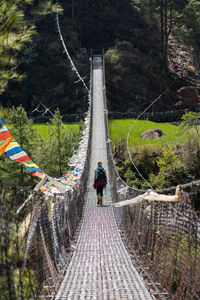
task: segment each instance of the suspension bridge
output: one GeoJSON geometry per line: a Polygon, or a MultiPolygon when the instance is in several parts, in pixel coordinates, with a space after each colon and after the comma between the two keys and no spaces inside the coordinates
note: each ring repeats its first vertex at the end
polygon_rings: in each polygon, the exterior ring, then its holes
{"type": "MultiPolygon", "coordinates": [[[[0,268],[0,299],[100,299],[122,300],[129,299],[200,299],[200,223],[192,201],[198,194],[200,183],[199,181],[181,186],[180,201],[176,203],[152,202],[145,201],[131,207],[119,208],[114,208],[114,203],[137,197],[145,192],[127,186],[120,177],[116,168],[112,153],[108,127],[108,113],[106,103],[105,74],[104,59],[103,55],[94,55],[91,59],[90,102],[87,123],[89,127],[84,131],[84,139],[88,146],[81,145],[80,149],[86,151],[84,166],[80,182],[72,188],[52,195],[45,194],[14,186],[7,186],[0,182],[0,224],[1,228],[0,251],[1,255],[0,268]],[[95,192],[92,186],[94,179],[94,171],[100,159],[107,172],[108,184],[102,207],[97,207],[97,201],[95,192]],[[28,196],[29,202],[23,202],[28,196]]],[[[168,194],[174,194],[176,188],[172,187],[158,192],[168,194]]],[[[71,161],[74,165],[83,154],[78,153],[71,161]]]]}
{"type": "MultiPolygon", "coordinates": [[[[93,55],[91,59],[91,66],[90,93],[76,69],[78,77],[89,94],[89,109],[86,129],[84,133],[84,142],[79,149],[86,152],[84,157],[81,151],[70,161],[74,166],[79,159],[85,157],[82,175],[79,183],[72,188],[52,195],[44,194],[14,186],[7,186],[0,182],[0,225],[1,229],[0,238],[0,299],[93,299],[101,300],[150,299],[200,299],[200,223],[198,214],[194,210],[194,199],[198,199],[200,182],[194,182],[180,186],[180,200],[176,203],[154,202],[145,201],[131,207],[119,208],[114,208],[114,203],[137,197],[145,192],[129,187],[120,177],[117,171],[113,157],[108,128],[108,114],[106,102],[105,73],[104,59],[103,55],[93,55]],[[107,172],[108,184],[102,207],[96,207],[97,198],[92,187],[94,179],[94,172],[98,161],[102,161],[107,172]],[[24,201],[28,196],[28,201],[24,201]]],[[[166,194],[174,194],[175,187],[158,192],[166,194]]],[[[59,32],[66,54],[69,55],[64,43],[57,18],[59,32]]],[[[73,71],[76,66],[70,61],[73,71]]],[[[54,181],[59,190],[60,185],[54,181]]]]}
{"type": "Polygon", "coordinates": [[[107,160],[107,138],[105,120],[105,112],[103,86],[103,62],[101,56],[94,56],[92,59],[93,68],[92,73],[93,82],[92,86],[93,90],[92,95],[92,134],[91,163],[90,168],[85,212],[83,224],[74,254],[63,281],[56,297],[57,299],[152,299],[145,285],[144,281],[139,275],[133,265],[120,237],[111,205],[112,199],[110,191],[110,185],[108,182],[108,189],[104,201],[103,207],[96,207],[97,199],[92,189],[92,185],[94,181],[94,171],[99,160],[103,162],[109,176],[109,172],[107,160]]]}

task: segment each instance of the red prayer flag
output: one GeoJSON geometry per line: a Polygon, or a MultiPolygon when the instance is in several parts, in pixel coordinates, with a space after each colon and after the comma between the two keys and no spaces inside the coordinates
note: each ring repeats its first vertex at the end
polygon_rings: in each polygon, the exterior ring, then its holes
{"type": "Polygon", "coordinates": [[[43,177],[44,173],[37,171],[36,171],[31,175],[33,176],[41,178],[43,177]]]}
{"type": "Polygon", "coordinates": [[[24,162],[32,160],[31,159],[28,155],[26,156],[24,156],[16,159],[17,162],[24,162]]]}
{"type": "Polygon", "coordinates": [[[8,130],[7,132],[4,132],[0,133],[0,141],[6,140],[7,139],[13,136],[11,134],[8,130]]]}

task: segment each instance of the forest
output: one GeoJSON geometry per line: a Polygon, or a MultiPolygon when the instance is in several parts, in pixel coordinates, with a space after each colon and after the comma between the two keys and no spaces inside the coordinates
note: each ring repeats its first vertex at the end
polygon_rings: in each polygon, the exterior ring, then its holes
{"type": "MultiPolygon", "coordinates": [[[[78,0],[62,1],[12,0],[6,1],[0,0],[0,12],[2,23],[0,30],[0,47],[1,51],[0,66],[0,95],[1,115],[23,146],[43,168],[51,174],[60,175],[66,171],[67,161],[75,148],[80,136],[81,124],[78,131],[71,129],[67,136],[63,127],[62,144],[57,136],[55,124],[76,118],[79,122],[88,108],[88,98],[84,88],[72,68],[63,51],[58,32],[55,14],[59,14],[61,29],[69,52],[82,77],[83,75],[88,88],[90,79],[90,66],[89,59],[91,50],[101,53],[103,48],[105,54],[106,72],[106,88],[109,113],[122,117],[124,113],[139,113],[163,92],[161,99],[155,103],[147,113],[152,114],[159,112],[178,111],[179,117],[174,120],[180,124],[181,120],[180,115],[191,110],[198,114],[200,97],[199,77],[200,63],[199,56],[200,42],[200,2],[195,0],[122,0],[104,0],[100,1],[78,0]],[[45,139],[36,133],[33,124],[49,121],[49,140],[45,139]],[[44,156],[53,158],[54,164],[44,165],[44,156]],[[57,158],[54,150],[58,148],[61,144],[61,157],[57,158]],[[55,121],[52,116],[51,112],[55,112],[55,121]],[[20,138],[18,131],[23,133],[20,138]],[[174,69],[177,64],[179,69],[174,69]]],[[[173,145],[164,145],[164,151],[172,151],[169,155],[178,155],[181,162],[181,175],[175,180],[159,184],[153,176],[160,176],[159,159],[162,151],[143,147],[139,150],[132,150],[138,166],[145,156],[150,163],[140,167],[148,178],[152,172],[150,180],[155,187],[174,184],[179,180],[186,181],[198,178],[199,174],[195,171],[191,171],[194,165],[199,165],[199,137],[197,132],[196,139],[192,138],[193,134],[188,130],[188,138],[182,143],[175,141],[173,145]],[[187,158],[191,157],[191,152],[194,161],[187,171],[183,166],[187,166],[187,158]]],[[[34,184],[33,179],[27,180],[24,172],[19,165],[12,169],[12,164],[3,154],[0,161],[1,175],[4,180],[11,182],[16,178],[25,185],[34,184]],[[5,174],[5,170],[11,169],[11,173],[5,174]],[[18,178],[17,171],[21,174],[18,178]]],[[[130,165],[119,153],[126,153],[124,144],[114,140],[114,148],[122,175],[132,184],[142,186],[130,165]]]]}
{"type": "MultiPolygon", "coordinates": [[[[155,0],[104,0],[100,1],[82,0],[74,0],[60,1],[56,3],[52,1],[23,0],[13,0],[5,1],[1,0],[0,13],[2,20],[0,45],[1,51],[0,96],[0,104],[5,107],[22,104],[29,116],[40,102],[54,109],[58,107],[63,115],[74,113],[83,114],[87,109],[87,96],[80,82],[75,84],[76,76],[71,70],[71,66],[66,60],[58,35],[55,18],[55,12],[60,14],[61,29],[69,51],[80,73],[89,85],[89,55],[91,49],[98,51],[104,49],[106,60],[106,80],[109,111],[139,111],[167,88],[170,88],[158,105],[154,107],[154,111],[161,111],[190,108],[187,102],[183,98],[177,96],[176,92],[183,86],[191,86],[198,88],[197,83],[199,67],[200,16],[199,1],[195,0],[155,0]],[[184,66],[188,71],[188,77],[181,76],[184,66]],[[173,65],[177,63],[181,68],[174,73],[173,65]],[[81,53],[83,48],[87,48],[87,53],[81,53]]],[[[32,116],[38,121],[42,121],[43,117],[33,113],[32,116]]],[[[46,114],[44,119],[48,119],[51,115],[46,114]]]]}

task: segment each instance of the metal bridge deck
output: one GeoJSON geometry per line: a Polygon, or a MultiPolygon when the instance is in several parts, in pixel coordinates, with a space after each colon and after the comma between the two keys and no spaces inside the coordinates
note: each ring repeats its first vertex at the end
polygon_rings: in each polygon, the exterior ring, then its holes
{"type": "Polygon", "coordinates": [[[100,56],[94,56],[93,61],[93,122],[92,145],[92,152],[90,174],[88,188],[88,195],[83,223],[77,245],[70,264],[67,270],[64,280],[56,297],[56,300],[61,299],[67,300],[72,299],[110,300],[141,299],[147,300],[152,298],[145,286],[143,280],[139,275],[134,267],[121,239],[116,223],[111,202],[111,196],[109,186],[109,182],[106,194],[104,197],[104,207],[96,207],[96,195],[92,187],[94,176],[94,171],[99,160],[103,162],[103,166],[108,170],[107,160],[106,141],[104,117],[103,90],[103,83],[102,60],[100,56]]]}

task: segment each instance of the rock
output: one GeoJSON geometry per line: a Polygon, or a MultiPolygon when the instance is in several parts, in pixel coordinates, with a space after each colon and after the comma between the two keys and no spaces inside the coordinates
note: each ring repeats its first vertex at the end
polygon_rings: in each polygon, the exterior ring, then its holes
{"type": "Polygon", "coordinates": [[[198,89],[196,87],[192,86],[185,86],[181,88],[176,92],[176,97],[177,97],[179,101],[175,103],[176,107],[177,107],[185,109],[188,108],[190,109],[198,107],[200,104],[200,97],[198,93],[198,89]]]}
{"type": "Polygon", "coordinates": [[[162,131],[161,129],[157,128],[155,129],[150,129],[142,133],[141,136],[143,138],[159,139],[160,138],[165,135],[162,131]]]}

